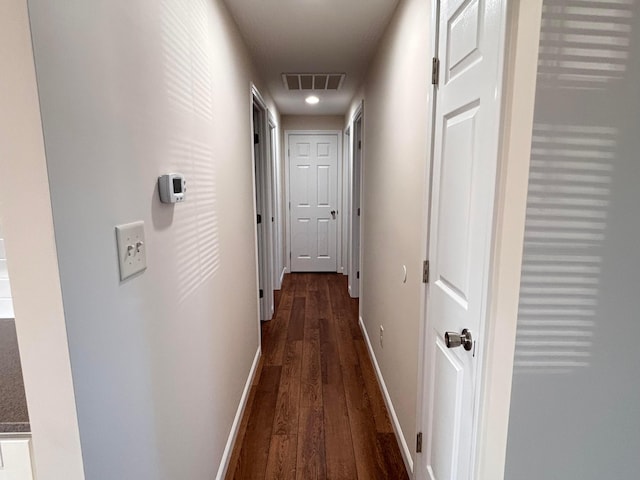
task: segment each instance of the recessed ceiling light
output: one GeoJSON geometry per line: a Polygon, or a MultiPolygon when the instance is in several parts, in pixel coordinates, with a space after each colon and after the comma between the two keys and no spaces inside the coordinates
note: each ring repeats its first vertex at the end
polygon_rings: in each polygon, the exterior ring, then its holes
{"type": "Polygon", "coordinates": [[[307,104],[313,105],[318,104],[320,100],[317,96],[308,96],[305,100],[307,104]]]}

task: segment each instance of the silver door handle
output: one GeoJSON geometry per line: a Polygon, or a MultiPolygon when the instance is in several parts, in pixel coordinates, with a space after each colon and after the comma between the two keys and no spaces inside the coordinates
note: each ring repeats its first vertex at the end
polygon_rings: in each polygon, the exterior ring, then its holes
{"type": "Polygon", "coordinates": [[[466,351],[470,351],[473,347],[473,340],[471,332],[467,329],[463,329],[461,334],[454,332],[446,332],[444,336],[447,348],[455,348],[463,346],[466,351]]]}

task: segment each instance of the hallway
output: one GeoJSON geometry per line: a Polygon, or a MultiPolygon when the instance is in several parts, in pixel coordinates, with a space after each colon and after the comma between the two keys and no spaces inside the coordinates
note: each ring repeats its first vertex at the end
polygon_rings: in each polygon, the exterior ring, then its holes
{"type": "Polygon", "coordinates": [[[338,274],[288,274],[276,299],[276,310],[273,321],[263,324],[262,358],[253,383],[228,470],[227,479],[343,479],[347,480],[396,479],[408,478],[363,336],[358,325],[358,301],[348,297],[346,277],[338,274]]]}

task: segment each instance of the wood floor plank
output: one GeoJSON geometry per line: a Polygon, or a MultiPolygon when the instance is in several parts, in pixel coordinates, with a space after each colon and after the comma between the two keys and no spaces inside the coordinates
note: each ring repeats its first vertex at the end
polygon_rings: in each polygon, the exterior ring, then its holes
{"type": "Polygon", "coordinates": [[[318,317],[322,319],[327,318],[331,315],[330,294],[329,287],[329,283],[326,281],[319,283],[317,290],[310,292],[310,296],[312,295],[315,299],[318,306],[317,309],[317,313],[318,317]]]}
{"type": "MultiPolygon", "coordinates": [[[[256,386],[252,386],[249,394],[242,419],[236,437],[236,445],[242,445],[244,441],[248,423],[250,416],[250,412],[255,396],[257,388],[256,386]]],[[[237,467],[241,449],[239,448],[234,448],[231,455],[227,469],[227,472],[235,472],[237,467]]]]}
{"type": "Polygon", "coordinates": [[[353,480],[358,478],[357,473],[351,433],[343,385],[325,384],[323,388],[324,418],[325,447],[327,478],[334,480],[353,480]]]}
{"type": "Polygon", "coordinates": [[[306,299],[303,297],[295,297],[293,301],[293,305],[289,321],[287,337],[287,342],[298,341],[302,341],[304,338],[304,329],[305,317],[306,299]]]}
{"type": "Polygon", "coordinates": [[[287,291],[282,294],[279,307],[274,317],[271,321],[265,323],[268,329],[264,336],[263,347],[263,351],[264,361],[266,365],[281,365],[283,360],[283,355],[288,336],[289,324],[293,306],[293,291],[287,291]]]}
{"type": "Polygon", "coordinates": [[[260,384],[256,386],[256,392],[251,409],[244,439],[233,478],[238,479],[253,479],[258,480],[264,478],[268,458],[271,435],[281,371],[281,366],[265,366],[262,372],[260,384]]]}
{"type": "Polygon", "coordinates": [[[378,433],[377,438],[378,444],[380,448],[378,450],[383,456],[387,479],[402,480],[409,480],[406,468],[394,433],[378,433]]]}
{"type": "Polygon", "coordinates": [[[358,364],[357,352],[353,343],[353,337],[349,323],[353,319],[344,300],[342,293],[339,289],[339,286],[335,280],[329,284],[329,302],[331,309],[331,317],[334,323],[336,331],[336,338],[341,364],[358,364]]]}
{"type": "Polygon", "coordinates": [[[273,435],[271,438],[269,453],[265,476],[265,480],[296,480],[297,435],[273,435]]]}
{"type": "Polygon", "coordinates": [[[334,320],[337,331],[337,339],[338,353],[339,351],[341,365],[355,365],[359,363],[358,357],[353,338],[352,337],[349,326],[347,324],[347,319],[341,314],[334,314],[334,320]]]}
{"type": "Polygon", "coordinates": [[[286,349],[283,364],[273,427],[273,435],[295,435],[298,431],[298,424],[300,395],[303,342],[298,341],[288,343],[286,349]]]}
{"type": "Polygon", "coordinates": [[[355,343],[365,388],[369,398],[377,433],[394,433],[394,432],[384,400],[367,347],[364,339],[354,341],[355,343]]]}
{"type": "Polygon", "coordinates": [[[296,471],[298,480],[323,480],[327,479],[326,468],[325,446],[324,429],[324,416],[322,407],[301,407],[300,412],[300,421],[298,435],[297,466],[296,471]]]}
{"type": "Polygon", "coordinates": [[[359,479],[378,479],[383,480],[387,478],[386,470],[379,443],[377,441],[377,434],[368,396],[366,390],[359,365],[342,365],[345,394],[358,476],[359,479]]]}
{"type": "Polygon", "coordinates": [[[295,274],[295,297],[306,298],[308,289],[309,274],[305,273],[295,274]]]}
{"type": "Polygon", "coordinates": [[[315,329],[319,328],[319,323],[321,319],[320,310],[321,312],[320,297],[318,294],[318,290],[310,290],[306,298],[305,323],[305,329],[315,329]]]}
{"type": "Polygon", "coordinates": [[[312,329],[305,329],[304,336],[302,360],[301,390],[300,397],[300,405],[306,407],[315,406],[322,407],[322,375],[320,347],[320,331],[316,328],[312,329]]]}
{"type": "Polygon", "coordinates": [[[325,384],[342,385],[342,373],[340,365],[340,358],[338,350],[334,323],[333,319],[321,319],[320,326],[321,369],[322,383],[325,384]]]}

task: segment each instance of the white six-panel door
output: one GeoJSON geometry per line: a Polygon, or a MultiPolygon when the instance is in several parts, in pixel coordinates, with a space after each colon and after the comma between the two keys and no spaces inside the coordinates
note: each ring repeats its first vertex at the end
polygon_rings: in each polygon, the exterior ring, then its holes
{"type": "Polygon", "coordinates": [[[438,49],[440,62],[440,72],[434,126],[434,154],[429,256],[431,263],[431,277],[427,311],[425,374],[427,386],[425,403],[426,449],[419,462],[417,478],[433,480],[472,480],[474,439],[480,381],[480,359],[486,301],[499,135],[502,38],[504,34],[502,0],[440,0],[438,49]],[[463,346],[447,346],[445,333],[459,334],[468,328],[473,338],[468,351],[463,346]]]}
{"type": "Polygon", "coordinates": [[[289,184],[291,209],[290,228],[291,272],[337,272],[338,178],[338,136],[334,134],[289,134],[289,184]]]}

